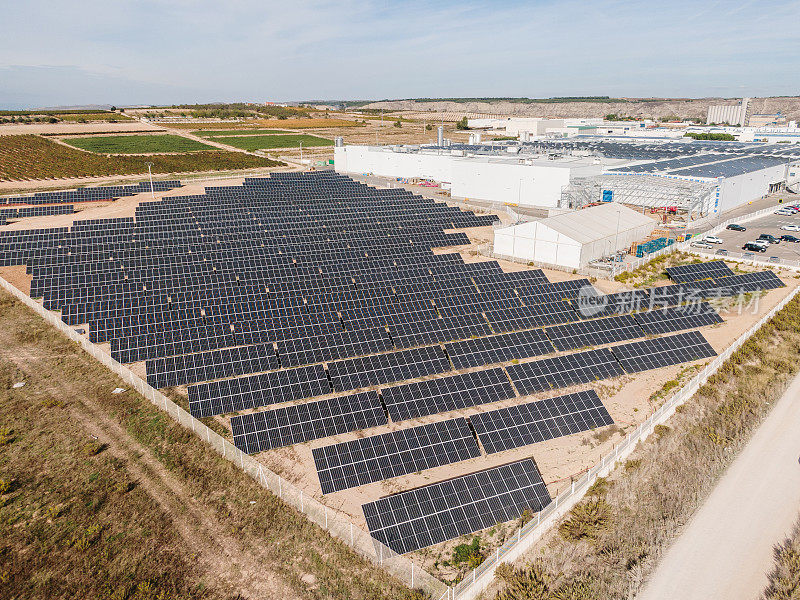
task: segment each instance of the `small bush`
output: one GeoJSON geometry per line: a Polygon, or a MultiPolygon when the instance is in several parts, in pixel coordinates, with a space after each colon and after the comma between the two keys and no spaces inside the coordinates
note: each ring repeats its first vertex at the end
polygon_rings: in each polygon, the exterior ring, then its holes
{"type": "Polygon", "coordinates": [[[456,546],[453,551],[453,564],[457,565],[466,562],[472,568],[477,567],[483,560],[483,556],[481,552],[480,542],[480,538],[475,536],[470,544],[461,544],[456,546]]]}
{"type": "Polygon", "coordinates": [[[580,503],[569,512],[570,517],[559,525],[559,533],[566,541],[579,541],[585,539],[595,539],[599,532],[607,526],[610,520],[611,511],[609,506],[603,498],[593,498],[580,503]]]}

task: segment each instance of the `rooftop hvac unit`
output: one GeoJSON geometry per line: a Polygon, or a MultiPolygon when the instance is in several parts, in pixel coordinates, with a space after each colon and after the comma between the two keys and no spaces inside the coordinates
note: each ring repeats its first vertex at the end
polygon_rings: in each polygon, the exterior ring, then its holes
{"type": "Polygon", "coordinates": [[[344,145],[343,141],[343,137],[339,136],[335,137],[334,142],[335,147],[343,147],[344,145]]]}
{"type": "Polygon", "coordinates": [[[437,146],[441,147],[444,146],[443,130],[443,126],[439,126],[437,129],[437,146]]]}

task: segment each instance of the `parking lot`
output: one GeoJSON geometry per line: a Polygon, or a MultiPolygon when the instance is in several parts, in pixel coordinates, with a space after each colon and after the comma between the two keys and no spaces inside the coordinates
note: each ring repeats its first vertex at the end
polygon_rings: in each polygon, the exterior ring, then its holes
{"type": "MultiPolygon", "coordinates": [[[[747,241],[754,241],[762,234],[770,234],[777,238],[784,234],[792,235],[800,239],[800,232],[780,230],[783,225],[800,225],[800,213],[790,216],[772,214],[753,221],[746,222],[742,224],[746,228],[746,232],[724,230],[715,236],[723,240],[723,244],[711,244],[713,249],[707,251],[712,252],[722,249],[739,254],[748,251],[741,249],[747,241]]],[[[773,257],[783,260],[800,261],[800,243],[795,243],[782,241],[778,244],[770,245],[764,253],[755,253],[755,257],[761,260],[768,260],[773,257]]]]}

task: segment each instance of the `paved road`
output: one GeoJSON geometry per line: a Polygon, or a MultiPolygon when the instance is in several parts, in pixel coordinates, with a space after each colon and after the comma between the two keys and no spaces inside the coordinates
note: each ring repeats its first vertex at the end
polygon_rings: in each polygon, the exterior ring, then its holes
{"type": "Polygon", "coordinates": [[[767,574],[773,565],[772,547],[786,537],[797,518],[800,504],[800,376],[794,381],[740,455],[731,466],[682,534],[667,552],[637,600],[756,600],[767,584],[767,574]]]}

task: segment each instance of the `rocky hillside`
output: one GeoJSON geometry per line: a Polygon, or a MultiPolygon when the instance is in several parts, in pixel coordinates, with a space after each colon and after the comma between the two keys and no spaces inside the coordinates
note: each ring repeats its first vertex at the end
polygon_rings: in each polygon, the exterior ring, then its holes
{"type": "MultiPolygon", "coordinates": [[[[561,118],[574,117],[603,117],[610,114],[640,118],[659,119],[665,117],[688,118],[698,118],[704,121],[710,104],[736,104],[738,99],[701,98],[703,99],[631,99],[591,102],[541,102],[527,103],[512,101],[426,101],[404,100],[375,102],[368,104],[364,108],[384,109],[422,112],[479,115],[478,114],[561,118]]],[[[751,113],[772,113],[780,111],[790,120],[800,120],[800,97],[771,97],[767,98],[756,98],[751,101],[751,113]]]]}

